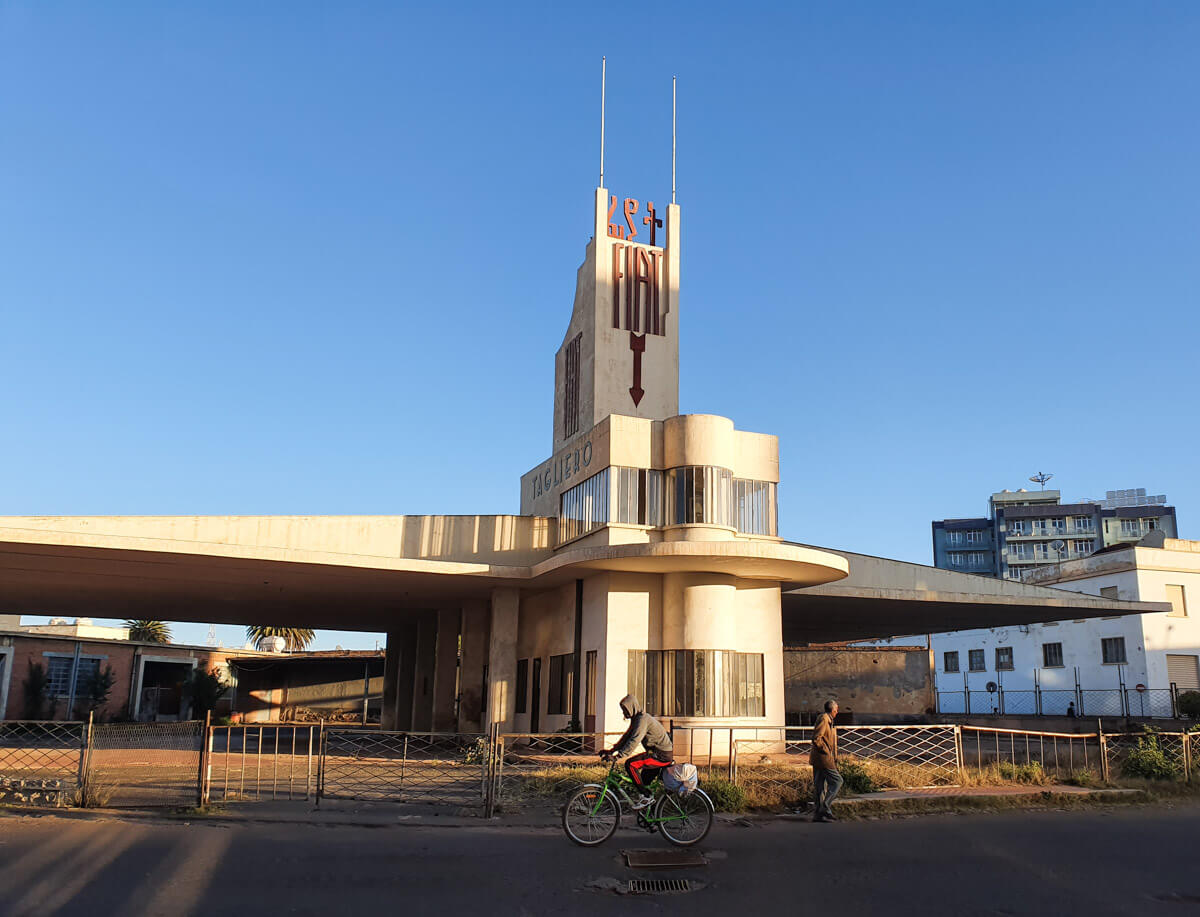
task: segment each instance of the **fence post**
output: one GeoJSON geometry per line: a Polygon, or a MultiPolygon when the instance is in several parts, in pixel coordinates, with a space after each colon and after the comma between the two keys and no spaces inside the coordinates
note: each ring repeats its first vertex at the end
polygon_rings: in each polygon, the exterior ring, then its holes
{"type": "Polygon", "coordinates": [[[1035,715],[1039,716],[1039,717],[1043,715],[1043,707],[1040,683],[1036,683],[1034,688],[1035,698],[1035,715]]]}
{"type": "Polygon", "coordinates": [[[1098,731],[1100,751],[1101,773],[1102,780],[1107,784],[1110,778],[1109,767],[1109,763],[1107,751],[1107,740],[1102,728],[1102,722],[1098,717],[1098,731]]]}
{"type": "Polygon", "coordinates": [[[957,723],[954,727],[954,735],[956,758],[956,769],[960,783],[965,783],[965,759],[962,742],[962,726],[957,723]]]}
{"type": "Polygon", "coordinates": [[[92,744],[92,731],[94,712],[89,712],[88,722],[82,727],[78,782],[81,807],[87,807],[91,748],[92,744]]]}
{"type": "Polygon", "coordinates": [[[197,778],[197,806],[201,807],[206,803],[207,793],[206,779],[207,773],[209,740],[210,736],[211,711],[206,711],[201,738],[201,742],[197,778]]]}
{"type": "Polygon", "coordinates": [[[1171,682],[1169,686],[1169,693],[1171,704],[1171,712],[1172,718],[1176,719],[1179,718],[1178,701],[1178,689],[1176,683],[1171,682]]]}
{"type": "MultiPolygon", "coordinates": [[[[730,779],[731,783],[736,783],[738,778],[737,753],[737,743],[731,739],[730,766],[730,779]]],[[[786,751],[786,731],[785,729],[784,740],[784,746],[786,751]]]]}
{"type": "Polygon", "coordinates": [[[325,731],[325,720],[322,718],[319,725],[318,740],[318,764],[315,799],[315,807],[319,808],[320,803],[323,793],[325,762],[327,750],[327,739],[325,731]]]}

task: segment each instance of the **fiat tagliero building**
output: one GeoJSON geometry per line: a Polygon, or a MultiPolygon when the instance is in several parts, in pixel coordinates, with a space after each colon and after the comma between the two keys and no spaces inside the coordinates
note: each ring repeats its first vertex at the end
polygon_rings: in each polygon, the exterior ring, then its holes
{"type": "MultiPolygon", "coordinates": [[[[617,701],[630,691],[677,726],[784,726],[784,642],[805,643],[1163,610],[1153,603],[1130,603],[783,542],[778,522],[779,446],[775,435],[737,430],[732,420],[710,415],[679,415],[680,208],[613,197],[596,188],[593,233],[578,273],[574,304],[556,362],[551,449],[520,481],[520,516],[358,516],[0,517],[0,612],[299,626],[387,632],[381,721],[386,729],[439,732],[552,732],[569,727],[614,732],[624,728],[617,701]]],[[[12,680],[12,664],[0,667],[0,679],[12,680]]]]}

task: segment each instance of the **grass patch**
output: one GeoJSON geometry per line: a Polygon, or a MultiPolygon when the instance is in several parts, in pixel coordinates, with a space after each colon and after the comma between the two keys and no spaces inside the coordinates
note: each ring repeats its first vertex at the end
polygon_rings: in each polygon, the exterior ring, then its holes
{"type": "Polygon", "coordinates": [[[579,785],[587,783],[603,783],[609,772],[608,766],[588,765],[553,765],[526,771],[504,773],[501,798],[512,801],[564,796],[579,785]]]}
{"type": "Polygon", "coordinates": [[[720,776],[711,776],[702,782],[701,787],[711,800],[716,811],[727,812],[741,812],[746,810],[750,804],[750,797],[745,787],[720,776]]]}

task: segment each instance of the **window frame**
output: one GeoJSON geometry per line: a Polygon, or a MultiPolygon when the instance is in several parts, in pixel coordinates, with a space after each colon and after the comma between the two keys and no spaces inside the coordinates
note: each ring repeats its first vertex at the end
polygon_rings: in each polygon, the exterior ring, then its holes
{"type": "Polygon", "coordinates": [[[515,714],[528,714],[529,678],[529,658],[517,659],[516,670],[515,714]]]}
{"type": "Polygon", "coordinates": [[[1042,643],[1043,664],[1043,668],[1065,668],[1065,659],[1062,641],[1056,642],[1042,643]],[[1057,662],[1050,661],[1052,654],[1050,651],[1051,647],[1057,647],[1057,662]]]}
{"type": "Polygon", "coordinates": [[[1122,634],[1121,636],[1101,637],[1102,664],[1107,665],[1119,665],[1128,664],[1128,658],[1125,638],[1122,634]],[[1119,647],[1121,659],[1108,659],[1110,646],[1115,649],[1119,647]]]}
{"type": "Polygon", "coordinates": [[[968,672],[986,672],[986,655],[983,648],[968,649],[968,672]],[[977,659],[980,665],[975,665],[977,659]]]}
{"type": "Polygon", "coordinates": [[[959,651],[943,651],[943,672],[949,674],[953,673],[956,674],[960,672],[959,651]]]}
{"type": "Polygon", "coordinates": [[[995,671],[1013,671],[1015,666],[1015,656],[1013,646],[997,646],[994,651],[995,663],[995,671]],[[1006,654],[1006,661],[1002,663],[1002,654],[1006,654]]]}

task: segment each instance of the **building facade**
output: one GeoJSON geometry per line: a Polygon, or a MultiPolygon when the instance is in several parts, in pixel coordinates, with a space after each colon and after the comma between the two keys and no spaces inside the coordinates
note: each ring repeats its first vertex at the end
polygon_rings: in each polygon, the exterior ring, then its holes
{"type": "Polygon", "coordinates": [[[1178,538],[1175,508],[1165,505],[1165,496],[1146,497],[1144,488],[1121,491],[1108,491],[1105,500],[1062,504],[1059,490],[1028,491],[1024,489],[995,493],[989,496],[987,517],[938,520],[931,523],[935,567],[1020,581],[1037,568],[1087,556],[1104,547],[1136,542],[1152,532],[1160,532],[1169,538],[1178,538]]]}
{"type": "Polygon", "coordinates": [[[1040,568],[1026,577],[1026,582],[1123,601],[1168,603],[1170,610],[1136,615],[1113,616],[934,634],[932,644],[941,712],[966,712],[963,691],[971,692],[971,712],[988,712],[999,703],[999,692],[1038,692],[1040,699],[1024,694],[1019,707],[1010,701],[1005,712],[1063,714],[1072,703],[1076,712],[1088,715],[1170,715],[1170,691],[1200,690],[1200,542],[1156,537],[1144,538],[1140,543],[1110,547],[1090,556],[1040,568]],[[1027,709],[1036,701],[1042,709],[1027,709]]]}

